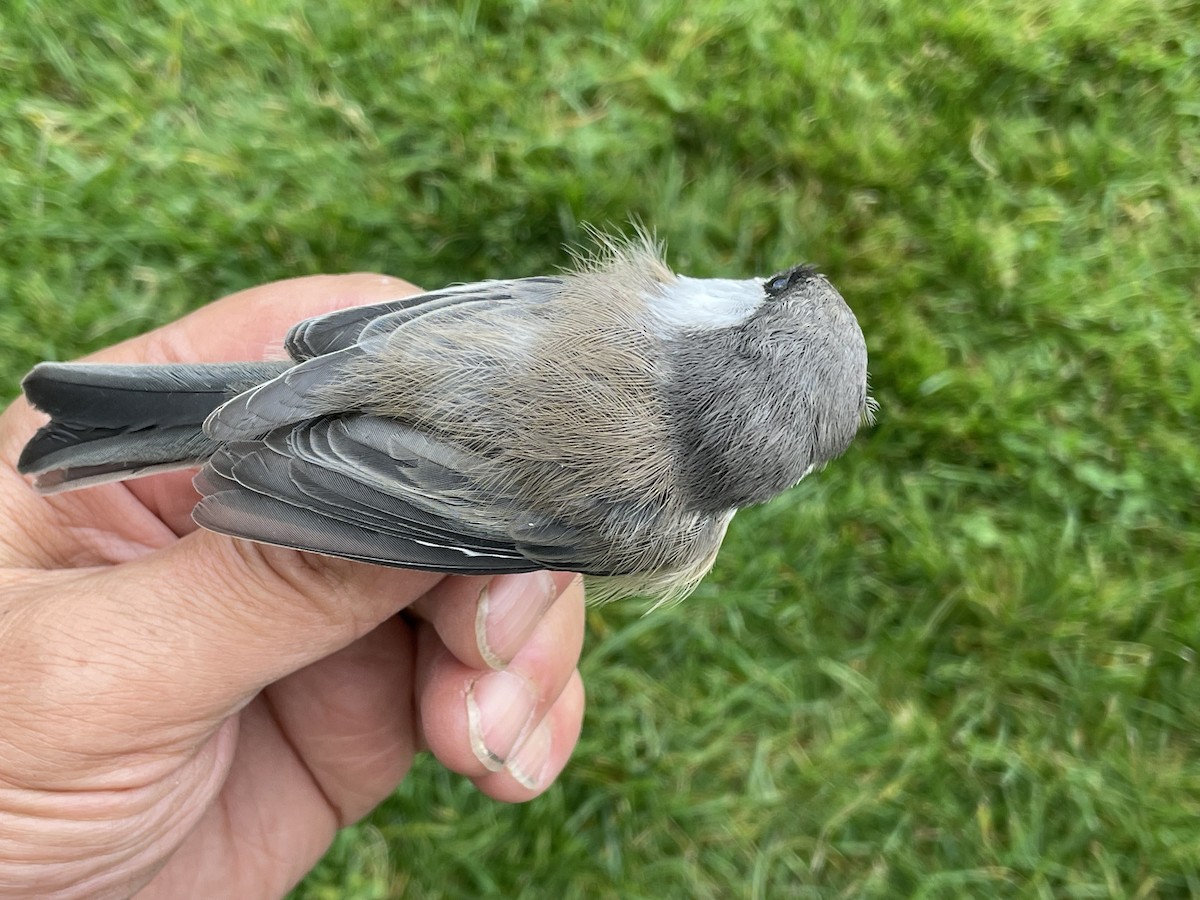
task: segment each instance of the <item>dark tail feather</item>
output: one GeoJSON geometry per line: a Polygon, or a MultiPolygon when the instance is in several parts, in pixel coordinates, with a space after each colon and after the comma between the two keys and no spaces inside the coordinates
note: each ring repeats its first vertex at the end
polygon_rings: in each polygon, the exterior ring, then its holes
{"type": "Polygon", "coordinates": [[[232,397],[285,371],[292,362],[158,365],[114,365],[71,363],[43,363],[32,370],[22,384],[29,403],[51,416],[51,421],[40,429],[24,448],[17,466],[22,473],[37,475],[36,486],[47,493],[196,465],[209,458],[219,445],[204,434],[201,426],[209,413],[232,397]]]}

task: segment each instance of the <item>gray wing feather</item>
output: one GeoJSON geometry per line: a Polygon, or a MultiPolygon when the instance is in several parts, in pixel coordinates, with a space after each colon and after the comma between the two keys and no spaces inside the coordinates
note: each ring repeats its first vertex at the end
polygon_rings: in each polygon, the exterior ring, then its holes
{"type": "Polygon", "coordinates": [[[485,553],[518,556],[508,538],[492,539],[459,528],[455,523],[420,509],[400,498],[326,468],[283,455],[265,445],[235,461],[232,470],[233,479],[241,486],[349,523],[368,527],[415,540],[443,543],[447,546],[485,553]]]}
{"type": "Polygon", "coordinates": [[[321,388],[337,381],[348,365],[365,354],[360,346],[347,349],[299,363],[275,378],[241,394],[219,407],[204,421],[204,432],[215,440],[226,442],[257,438],[279,427],[339,412],[325,396],[321,388]]]}
{"type": "Polygon", "coordinates": [[[562,284],[562,279],[549,275],[522,279],[484,282],[451,287],[383,303],[340,310],[303,321],[292,328],[285,341],[286,350],[296,361],[304,360],[342,350],[352,346],[372,335],[388,333],[429,312],[460,304],[512,299],[516,293],[553,290],[562,284]]]}
{"type": "Polygon", "coordinates": [[[318,427],[294,433],[292,438],[297,445],[306,440],[308,449],[325,451],[315,459],[364,478],[380,490],[396,492],[398,496],[431,495],[447,500],[454,498],[465,500],[474,489],[480,464],[471,454],[455,448],[413,428],[379,417],[356,415],[328,421],[318,427]]]}
{"type": "Polygon", "coordinates": [[[476,557],[452,556],[444,549],[332,519],[310,510],[294,506],[269,496],[244,490],[230,490],[207,496],[200,501],[193,514],[197,523],[208,529],[229,535],[376,564],[443,572],[447,574],[491,574],[532,571],[541,566],[523,558],[476,557]]]}
{"type": "Polygon", "coordinates": [[[462,522],[457,515],[458,499],[429,493],[433,485],[464,487],[470,477],[432,460],[435,455],[469,465],[468,457],[394,422],[355,415],[346,419],[329,419],[272,433],[262,442],[230,443],[214,456],[195,483],[206,496],[197,509],[196,520],[204,526],[228,534],[377,563],[458,573],[489,573],[529,571],[543,566],[519,552],[502,524],[487,528],[462,522]],[[395,458],[355,440],[355,433],[399,449],[395,458]]]}
{"type": "Polygon", "coordinates": [[[424,316],[465,304],[495,304],[518,300],[523,307],[550,299],[563,281],[559,278],[538,277],[508,281],[493,281],[460,286],[387,303],[335,312],[297,324],[285,340],[290,353],[301,361],[280,375],[243,393],[216,409],[205,422],[205,432],[215,440],[228,441],[258,438],[280,426],[353,410],[335,408],[335,393],[321,389],[341,382],[349,365],[371,355],[394,332],[424,316]]]}

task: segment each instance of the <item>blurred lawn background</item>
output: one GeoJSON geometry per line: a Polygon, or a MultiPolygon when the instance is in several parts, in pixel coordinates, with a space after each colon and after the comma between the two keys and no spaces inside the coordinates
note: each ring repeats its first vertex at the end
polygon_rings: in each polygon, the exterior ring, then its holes
{"type": "Polygon", "coordinates": [[[670,263],[693,276],[766,274],[802,260],[817,262],[854,306],[867,336],[881,417],[845,457],[774,504],[739,515],[714,574],[687,604],[646,617],[636,602],[592,610],[584,666],[590,701],[582,744],[557,787],[525,807],[500,806],[425,759],[392,801],[341,837],[295,897],[1200,897],[1200,503],[1200,2],[1149,0],[789,2],[513,3],[77,0],[57,4],[4,0],[0,20],[0,374],[5,397],[38,359],[69,358],[171,319],[208,300],[264,281],[315,272],[379,269],[425,285],[545,272],[565,264],[585,222],[620,226],[636,215],[668,242],[670,263]]]}

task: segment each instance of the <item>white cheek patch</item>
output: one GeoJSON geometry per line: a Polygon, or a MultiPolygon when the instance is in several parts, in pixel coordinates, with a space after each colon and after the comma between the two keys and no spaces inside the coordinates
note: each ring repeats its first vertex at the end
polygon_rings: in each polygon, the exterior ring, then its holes
{"type": "Polygon", "coordinates": [[[734,326],[750,317],[766,299],[762,279],[733,280],[729,279],[703,279],[678,276],[663,287],[661,292],[647,298],[649,307],[669,330],[704,330],[734,326]]]}

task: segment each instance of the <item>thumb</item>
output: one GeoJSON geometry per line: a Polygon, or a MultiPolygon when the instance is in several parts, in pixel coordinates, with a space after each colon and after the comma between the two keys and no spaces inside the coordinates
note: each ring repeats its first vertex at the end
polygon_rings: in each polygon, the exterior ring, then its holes
{"type": "Polygon", "coordinates": [[[114,580],[114,589],[124,593],[138,583],[143,613],[174,611],[172,635],[156,651],[170,670],[169,679],[182,685],[193,684],[196,677],[204,678],[203,690],[192,692],[193,713],[205,707],[218,716],[269,684],[350,644],[430,590],[443,576],[427,572],[387,568],[241,540],[198,530],[166,548],[100,575],[114,580]]]}
{"type": "MultiPolygon", "coordinates": [[[[225,537],[199,530],[158,551],[122,565],[90,572],[93,614],[105,622],[104,633],[87,636],[93,648],[100,639],[111,645],[107,669],[115,681],[153,683],[155,690],[146,695],[146,715],[161,719],[170,708],[184,721],[220,720],[273,682],[350,644],[424,594],[443,577],[437,574],[369,565],[225,537]],[[136,653],[121,653],[122,648],[136,648],[136,653]],[[121,671],[125,659],[130,671],[121,671]]],[[[128,702],[137,694],[121,691],[128,702]]]]}

